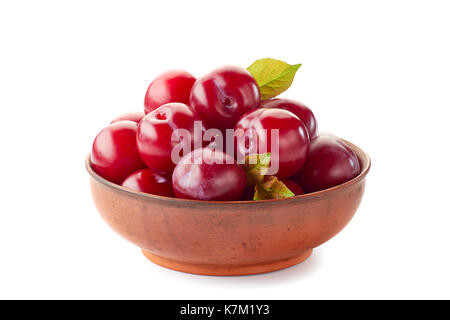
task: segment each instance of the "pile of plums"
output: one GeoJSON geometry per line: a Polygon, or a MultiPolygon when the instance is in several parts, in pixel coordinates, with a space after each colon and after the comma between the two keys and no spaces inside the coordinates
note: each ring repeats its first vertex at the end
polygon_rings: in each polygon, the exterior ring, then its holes
{"type": "Polygon", "coordinates": [[[273,175],[296,195],[323,190],[343,183],[357,176],[360,171],[359,161],[354,151],[341,140],[333,135],[317,133],[317,122],[315,116],[307,106],[295,101],[277,98],[261,101],[260,89],[251,74],[244,69],[226,66],[218,69],[198,79],[184,71],[170,71],[160,75],[149,85],[144,102],[144,112],[127,113],[115,119],[96,136],[90,157],[92,169],[106,180],[137,191],[163,196],[188,199],[232,201],[253,199],[255,186],[249,184],[245,165],[236,160],[252,154],[261,153],[260,146],[265,145],[266,152],[277,150],[277,157],[270,160],[277,161],[278,171],[273,175]],[[225,148],[225,143],[217,138],[231,138],[234,144],[231,148],[225,148]],[[278,139],[271,139],[267,132],[278,128],[278,139]],[[190,153],[180,149],[180,141],[184,147],[189,147],[190,153]],[[174,133],[180,137],[177,141],[173,139],[174,133]],[[179,161],[174,161],[174,155],[178,157],[179,161]]]}

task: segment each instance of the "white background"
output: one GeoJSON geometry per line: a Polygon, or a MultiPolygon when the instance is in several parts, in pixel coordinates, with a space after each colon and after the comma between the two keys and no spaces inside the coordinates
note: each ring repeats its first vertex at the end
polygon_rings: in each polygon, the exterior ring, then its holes
{"type": "Polygon", "coordinates": [[[449,1],[227,1],[0,1],[0,108],[1,112],[0,239],[0,298],[64,298],[233,299],[368,298],[450,298],[449,121],[450,95],[449,1]],[[101,220],[91,200],[84,159],[97,132],[112,119],[123,112],[141,110],[145,91],[152,78],[169,68],[183,68],[199,76],[218,66],[231,63],[247,68],[254,60],[266,57],[278,58],[292,64],[303,63],[293,85],[283,96],[302,101],[313,108],[321,130],[330,132],[354,142],[368,152],[373,162],[364,199],[354,219],[338,236],[316,249],[308,261],[286,270],[263,275],[240,277],[210,277],[185,274],[158,267],[144,258],[138,249],[118,236],[101,220]]]}

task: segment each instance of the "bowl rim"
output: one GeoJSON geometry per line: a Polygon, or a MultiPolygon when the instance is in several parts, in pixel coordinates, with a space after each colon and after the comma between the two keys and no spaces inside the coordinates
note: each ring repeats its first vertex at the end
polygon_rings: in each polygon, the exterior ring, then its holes
{"type": "Polygon", "coordinates": [[[360,173],[352,179],[336,186],[318,191],[288,198],[280,199],[259,200],[259,201],[249,200],[219,201],[186,199],[156,195],[133,190],[111,182],[98,175],[92,168],[90,159],[91,153],[89,152],[85,161],[85,166],[91,178],[105,186],[130,195],[137,197],[162,201],[176,202],[182,205],[183,203],[188,204],[217,205],[223,205],[227,204],[231,205],[235,204],[246,205],[260,205],[263,203],[276,203],[292,201],[306,201],[320,197],[322,197],[326,194],[352,186],[365,178],[371,167],[371,160],[368,154],[360,148],[347,140],[340,138],[338,138],[353,150],[356,154],[360,163],[361,169],[360,173]]]}

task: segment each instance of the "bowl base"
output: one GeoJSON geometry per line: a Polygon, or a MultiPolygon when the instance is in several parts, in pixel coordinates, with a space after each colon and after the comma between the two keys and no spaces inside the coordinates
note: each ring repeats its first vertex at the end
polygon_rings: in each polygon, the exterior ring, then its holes
{"type": "Polygon", "coordinates": [[[247,275],[265,273],[287,268],[300,263],[307,259],[312,254],[312,249],[309,249],[296,256],[282,260],[250,265],[216,265],[194,264],[185,263],[172,260],[155,255],[142,249],[144,256],[152,262],[163,267],[182,272],[202,275],[229,276],[247,275]]]}

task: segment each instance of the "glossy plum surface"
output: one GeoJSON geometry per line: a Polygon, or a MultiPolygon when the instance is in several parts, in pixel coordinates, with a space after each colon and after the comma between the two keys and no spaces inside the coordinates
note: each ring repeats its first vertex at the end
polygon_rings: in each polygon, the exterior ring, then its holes
{"type": "Polygon", "coordinates": [[[302,187],[300,186],[295,182],[291,180],[285,180],[287,179],[283,180],[282,181],[290,191],[292,191],[295,195],[295,196],[304,194],[304,191],[302,187]]]}
{"type": "Polygon", "coordinates": [[[151,82],[147,90],[144,101],[144,108],[146,114],[165,104],[175,102],[188,104],[192,86],[196,80],[194,76],[187,72],[182,70],[171,70],[161,74],[151,82]]]}
{"type": "Polygon", "coordinates": [[[208,148],[202,148],[193,151],[184,157],[177,165],[172,176],[172,183],[175,194],[178,198],[205,200],[217,200],[224,201],[241,200],[245,191],[246,185],[246,176],[244,171],[235,161],[232,157],[218,150],[213,151],[208,148]]]}
{"type": "MultiPolygon", "coordinates": [[[[138,127],[137,138],[137,144],[140,155],[142,159],[148,167],[160,172],[172,173],[175,164],[172,160],[172,149],[180,142],[176,140],[172,141],[172,133],[178,129],[186,129],[190,136],[182,139],[181,140],[186,144],[191,146],[191,151],[194,147],[194,122],[199,121],[201,126],[202,119],[199,115],[186,105],[181,103],[170,103],[162,106],[146,115],[141,121],[138,127]]],[[[200,131],[204,131],[203,126],[200,131]]]]}
{"type": "Polygon", "coordinates": [[[308,193],[325,189],[341,184],[357,176],[360,172],[360,167],[358,159],[354,151],[341,140],[333,135],[327,134],[322,134],[311,141],[310,149],[307,161],[295,179],[303,188],[308,193]]]}
{"type": "Polygon", "coordinates": [[[171,179],[162,174],[157,173],[150,169],[146,168],[134,172],[130,175],[123,181],[122,186],[126,187],[133,190],[151,194],[170,197],[175,197],[171,186],[171,179]]]}
{"type": "Polygon", "coordinates": [[[111,123],[112,123],[125,120],[133,121],[134,122],[139,123],[141,119],[145,116],[145,113],[143,112],[128,112],[130,113],[125,113],[111,121],[111,123]]]}
{"type": "Polygon", "coordinates": [[[233,129],[237,121],[243,114],[260,106],[260,94],[258,85],[252,76],[246,70],[236,67],[228,66],[217,69],[209,74],[197,80],[192,89],[190,100],[190,106],[200,114],[206,120],[208,128],[216,128],[222,130],[227,128],[233,129]]]}
{"type": "Polygon", "coordinates": [[[121,184],[125,178],[133,172],[146,167],[139,155],[136,143],[136,136],[138,123],[130,121],[119,121],[109,125],[100,131],[93,143],[91,155],[91,165],[94,171],[107,180],[117,184],[121,184]]]}
{"type": "Polygon", "coordinates": [[[262,108],[276,108],[283,109],[289,111],[293,113],[300,118],[308,131],[309,136],[311,141],[317,134],[317,129],[318,131],[317,121],[311,109],[299,102],[291,100],[285,99],[270,99],[262,103],[262,108]]]}
{"type": "Polygon", "coordinates": [[[300,170],[305,162],[308,153],[310,141],[307,130],[301,120],[295,115],[288,111],[280,109],[268,109],[262,108],[251,112],[243,116],[236,125],[235,132],[236,155],[238,155],[238,159],[244,155],[268,152],[272,152],[272,159],[275,159],[275,154],[278,148],[279,158],[279,169],[275,176],[283,179],[290,177],[300,170]],[[273,129],[279,129],[279,139],[274,139],[272,146],[273,129]],[[267,146],[266,150],[262,150],[259,146],[267,146]],[[264,128],[266,132],[259,130],[264,128]]]}

